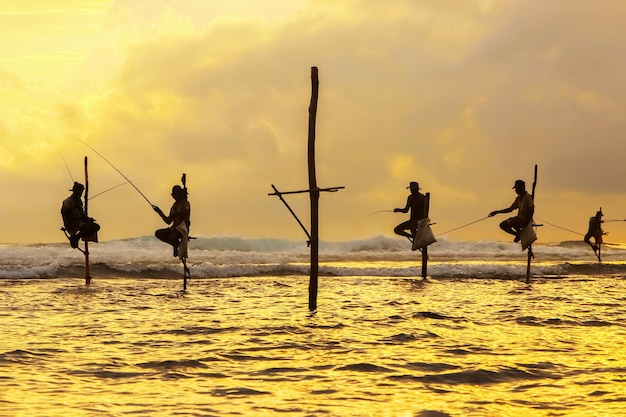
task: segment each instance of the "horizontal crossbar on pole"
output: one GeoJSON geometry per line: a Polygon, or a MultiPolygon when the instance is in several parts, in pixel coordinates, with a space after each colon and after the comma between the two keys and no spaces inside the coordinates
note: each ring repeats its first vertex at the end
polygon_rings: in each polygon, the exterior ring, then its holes
{"type": "Polygon", "coordinates": [[[341,186],[337,187],[319,188],[311,189],[294,191],[278,192],[270,193],[268,194],[269,196],[276,195],[295,194],[302,193],[308,193],[316,191],[321,192],[336,192],[341,189],[342,189],[346,188],[344,186],[341,186]]]}

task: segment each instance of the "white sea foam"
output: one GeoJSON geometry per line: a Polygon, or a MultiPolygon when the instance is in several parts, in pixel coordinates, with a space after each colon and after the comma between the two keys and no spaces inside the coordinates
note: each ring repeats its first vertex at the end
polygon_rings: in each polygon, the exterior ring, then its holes
{"type": "MultiPolygon", "coordinates": [[[[309,275],[310,249],[305,242],[280,239],[249,239],[221,236],[194,239],[191,243],[188,262],[195,277],[227,277],[281,275],[309,275]]],[[[321,242],[319,252],[320,274],[334,276],[421,276],[421,253],[411,251],[406,239],[376,236],[369,239],[338,242],[321,242]]],[[[478,241],[449,241],[442,237],[428,249],[429,258],[428,273],[433,276],[464,277],[513,277],[525,275],[527,257],[518,244],[510,242],[478,241]]],[[[179,260],[173,256],[170,247],[150,236],[96,243],[90,244],[90,264],[98,271],[104,271],[109,275],[130,276],[178,276],[181,269],[179,260]]],[[[82,253],[65,244],[0,245],[0,278],[40,278],[62,276],[85,265],[82,253]]],[[[595,265],[597,261],[591,249],[582,242],[564,242],[556,244],[538,244],[534,245],[533,274],[556,275],[571,273],[571,266],[576,264],[595,265]]],[[[612,273],[626,261],[626,249],[618,245],[603,245],[603,259],[613,268],[612,273]]],[[[574,272],[584,274],[586,269],[577,268],[574,272]]]]}

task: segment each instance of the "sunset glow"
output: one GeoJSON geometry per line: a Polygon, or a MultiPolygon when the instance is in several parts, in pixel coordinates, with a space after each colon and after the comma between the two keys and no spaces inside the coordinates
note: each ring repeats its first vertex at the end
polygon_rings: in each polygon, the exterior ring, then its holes
{"type": "MultiPolygon", "coordinates": [[[[96,194],[125,180],[75,136],[90,144],[130,178],[142,178],[136,185],[157,206],[170,207],[169,189],[187,173],[194,235],[301,238],[301,231],[272,193],[271,183],[283,191],[307,188],[306,148],[311,66],[319,67],[320,83],[316,148],[318,185],[346,187],[340,192],[322,196],[320,239],[334,241],[393,234],[393,227],[405,219],[402,214],[384,213],[368,218],[369,213],[405,205],[408,181],[419,181],[423,192],[431,192],[431,216],[436,234],[484,217],[491,211],[509,206],[514,199],[513,182],[520,177],[531,185],[534,165],[539,165],[535,218],[584,235],[588,219],[602,206],[606,219],[626,219],[624,97],[623,22],[626,10],[621,1],[604,2],[519,0],[458,2],[329,0],[215,1],[175,0],[59,1],[0,1],[0,188],[4,196],[0,211],[0,242],[61,242],[59,208],[73,180],[83,181],[83,157],[89,157],[91,190],[96,194]]],[[[90,205],[90,213],[102,225],[101,240],[151,235],[162,223],[132,186],[109,191],[90,205]]],[[[509,240],[498,228],[499,217],[464,228],[446,237],[461,240],[509,240]]],[[[546,225],[538,231],[539,243],[582,239],[575,233],[546,225]]],[[[626,241],[626,222],[606,224],[608,243],[626,241]]],[[[304,194],[288,200],[304,220],[308,219],[308,199],[304,194]]]]}

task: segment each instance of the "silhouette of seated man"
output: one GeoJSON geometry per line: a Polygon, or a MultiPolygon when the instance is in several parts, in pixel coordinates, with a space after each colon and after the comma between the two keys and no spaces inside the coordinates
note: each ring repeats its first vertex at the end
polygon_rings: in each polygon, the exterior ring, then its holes
{"type": "Polygon", "coordinates": [[[517,196],[511,206],[505,209],[492,211],[487,217],[492,217],[500,213],[509,213],[518,208],[518,214],[515,216],[507,219],[500,223],[500,228],[504,231],[514,236],[514,242],[519,242],[521,238],[521,230],[532,221],[532,217],[534,213],[534,204],[532,196],[526,191],[525,182],[521,180],[516,180],[513,189],[515,189],[517,196]]]}
{"type": "MultiPolygon", "coordinates": [[[[190,221],[190,204],[187,200],[187,190],[176,184],[172,189],[171,195],[175,201],[171,207],[169,215],[167,217],[158,206],[153,205],[153,209],[157,212],[166,224],[171,224],[171,227],[156,230],[155,235],[158,239],[173,246],[173,256],[179,256],[179,248],[185,249],[187,245],[180,243],[187,243],[190,221]]],[[[186,257],[186,253],[181,253],[180,257],[186,257]]]]}
{"type": "Polygon", "coordinates": [[[589,222],[588,231],[584,237],[584,242],[588,244],[592,247],[593,251],[596,252],[600,249],[600,245],[602,242],[602,236],[604,233],[601,227],[602,219],[603,214],[602,211],[597,211],[596,215],[589,218],[589,222]],[[594,243],[591,243],[590,239],[593,237],[594,239],[594,243]]]}
{"type": "Polygon", "coordinates": [[[424,218],[425,205],[426,199],[425,195],[419,192],[419,183],[412,181],[407,188],[411,190],[404,208],[395,208],[394,212],[406,213],[410,211],[409,219],[401,223],[394,228],[394,232],[398,235],[407,237],[410,240],[412,240],[417,230],[418,221],[424,218]]]}
{"type": "Polygon", "coordinates": [[[86,215],[83,207],[83,203],[81,198],[85,187],[78,182],[74,182],[72,189],[72,194],[63,201],[61,211],[64,226],[64,230],[67,234],[72,248],[78,248],[78,244],[81,239],[88,241],[97,241],[97,233],[101,227],[96,223],[94,219],[86,215]]]}

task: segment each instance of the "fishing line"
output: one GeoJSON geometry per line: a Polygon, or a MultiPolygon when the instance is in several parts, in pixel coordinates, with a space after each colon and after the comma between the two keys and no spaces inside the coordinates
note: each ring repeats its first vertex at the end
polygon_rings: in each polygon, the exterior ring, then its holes
{"type": "MultiPolygon", "coordinates": [[[[94,195],[89,197],[88,199],[89,201],[100,195],[104,194],[105,193],[121,186],[128,184],[128,182],[124,182],[113,187],[107,189],[94,195]]],[[[132,180],[132,181],[136,181],[139,179],[134,179],[136,180],[132,180]]]]}
{"type": "Polygon", "coordinates": [[[374,214],[385,212],[395,212],[392,210],[378,210],[380,211],[376,211],[371,213],[366,217],[369,217],[374,214]]]}
{"type": "Polygon", "coordinates": [[[60,155],[63,160],[69,174],[72,181],[72,182],[76,182],[75,181],[72,174],[68,164],[67,163],[67,162],[61,153],[60,155]]]}
{"type": "Polygon", "coordinates": [[[578,232],[562,227],[558,226],[542,219],[537,217],[537,219],[547,224],[557,228],[563,230],[576,234],[582,236],[585,234],[578,232]]]}
{"type": "Polygon", "coordinates": [[[155,207],[154,206],[148,199],[138,188],[134,183],[130,180],[116,167],[108,160],[101,154],[91,146],[82,140],[77,137],[73,136],[72,137],[82,143],[93,151],[112,167],[114,169],[145,199],[151,207],[155,207]]]}
{"type": "Polygon", "coordinates": [[[464,225],[447,231],[445,232],[437,234],[439,235],[443,235],[463,228],[479,222],[489,218],[489,216],[485,216],[487,217],[482,218],[464,225]]]}

